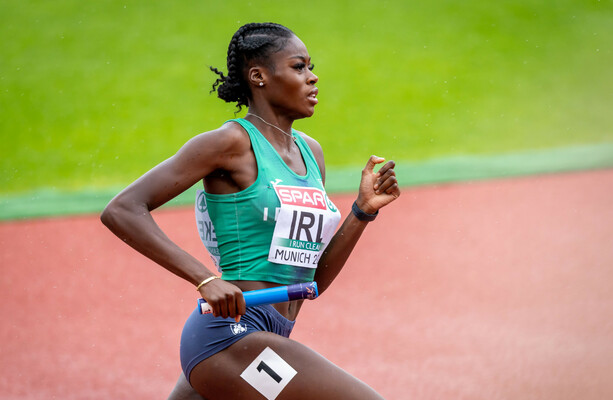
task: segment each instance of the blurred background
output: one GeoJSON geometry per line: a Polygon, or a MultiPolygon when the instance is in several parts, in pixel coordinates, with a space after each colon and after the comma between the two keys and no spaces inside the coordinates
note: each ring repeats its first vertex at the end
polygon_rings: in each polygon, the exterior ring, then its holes
{"type": "Polygon", "coordinates": [[[0,202],[3,218],[98,210],[115,192],[170,155],[195,134],[216,128],[234,116],[235,107],[209,93],[215,77],[208,66],[225,69],[226,48],[235,29],[247,22],[272,21],[287,25],[306,43],[319,77],[320,101],[314,118],[297,122],[295,127],[315,137],[323,145],[329,170],[331,192],[353,189],[355,181],[345,188],[343,172],[360,168],[371,153],[395,159],[411,173],[403,175],[403,184],[494,175],[537,172],[549,168],[581,168],[613,164],[613,73],[613,1],[590,0],[572,1],[504,0],[493,3],[477,1],[311,1],[307,3],[224,1],[190,1],[170,2],[122,1],[83,2],[74,0],[34,1],[0,0],[0,172],[0,202]]]}

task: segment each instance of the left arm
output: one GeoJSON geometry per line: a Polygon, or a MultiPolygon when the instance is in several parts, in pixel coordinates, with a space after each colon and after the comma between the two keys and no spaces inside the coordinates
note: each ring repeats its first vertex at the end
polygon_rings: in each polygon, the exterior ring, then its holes
{"type": "MultiPolygon", "coordinates": [[[[326,290],[342,269],[366,227],[369,222],[359,220],[351,211],[330,242],[319,261],[315,277],[320,294],[326,290]]],[[[375,165],[384,162],[383,158],[371,156],[366,166],[363,170],[356,205],[367,214],[374,214],[381,208],[398,198],[400,192],[394,170],[395,165],[394,161],[389,161],[375,173],[374,169],[375,165]]]]}

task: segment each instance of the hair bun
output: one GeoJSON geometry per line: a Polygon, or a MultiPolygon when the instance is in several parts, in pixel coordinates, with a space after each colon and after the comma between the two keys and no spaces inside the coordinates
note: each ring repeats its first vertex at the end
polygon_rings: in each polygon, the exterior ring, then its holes
{"type": "Polygon", "coordinates": [[[227,102],[237,102],[237,113],[244,106],[248,105],[248,101],[251,97],[251,91],[243,75],[246,66],[253,61],[263,61],[269,57],[272,52],[282,48],[287,40],[294,35],[292,31],[282,25],[274,23],[250,23],[242,26],[235,32],[228,47],[227,58],[227,65],[228,73],[226,77],[218,68],[210,67],[211,70],[219,76],[213,84],[211,92],[217,92],[218,97],[227,102]]]}

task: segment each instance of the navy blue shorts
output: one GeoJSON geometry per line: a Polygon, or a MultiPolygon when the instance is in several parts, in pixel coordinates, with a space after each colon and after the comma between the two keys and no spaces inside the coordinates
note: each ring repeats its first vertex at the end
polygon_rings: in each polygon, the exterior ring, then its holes
{"type": "Polygon", "coordinates": [[[239,323],[230,318],[215,317],[211,314],[200,314],[198,307],[194,310],[185,323],[181,337],[180,354],[182,369],[188,381],[192,370],[197,364],[209,357],[223,350],[247,335],[254,332],[262,331],[271,332],[285,337],[289,337],[295,322],[287,319],[283,316],[271,305],[262,305],[248,308],[246,314],[242,316],[239,323]]]}

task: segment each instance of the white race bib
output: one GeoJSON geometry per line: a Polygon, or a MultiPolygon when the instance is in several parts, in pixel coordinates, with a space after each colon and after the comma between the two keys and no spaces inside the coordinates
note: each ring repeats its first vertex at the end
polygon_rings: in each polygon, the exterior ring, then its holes
{"type": "Polygon", "coordinates": [[[196,197],[195,212],[198,231],[201,239],[213,261],[219,272],[222,272],[219,266],[220,260],[220,254],[218,246],[218,243],[212,221],[208,212],[208,208],[204,191],[198,189],[196,197]]]}
{"type": "Polygon", "coordinates": [[[320,257],[333,235],[340,220],[340,213],[327,196],[324,190],[312,187],[286,186],[275,184],[274,188],[281,204],[280,210],[277,217],[268,259],[270,262],[308,268],[316,268],[320,257]]]}

